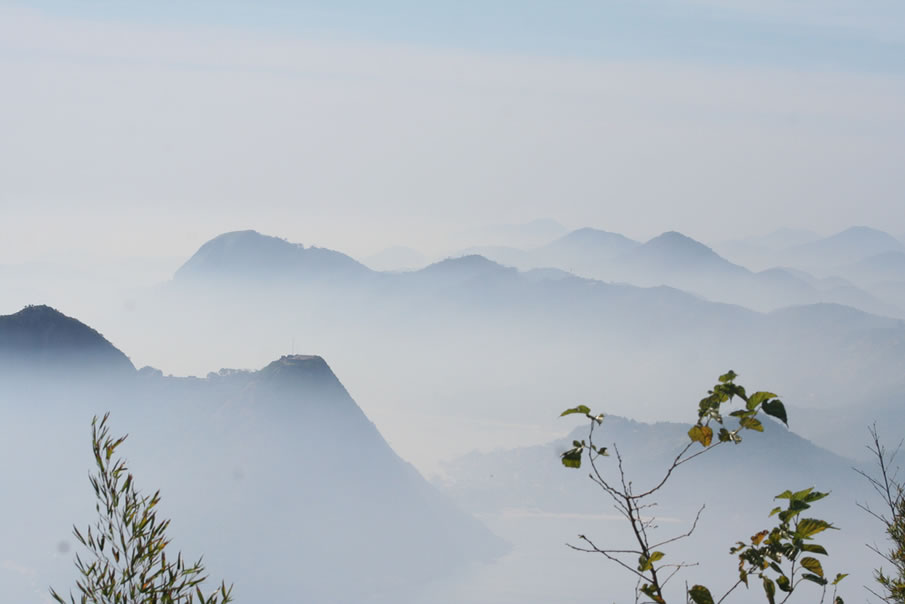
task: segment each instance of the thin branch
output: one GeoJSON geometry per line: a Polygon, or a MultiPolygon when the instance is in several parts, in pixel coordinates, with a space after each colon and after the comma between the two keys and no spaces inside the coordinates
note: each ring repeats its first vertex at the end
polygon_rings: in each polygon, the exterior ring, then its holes
{"type": "Polygon", "coordinates": [[[651,546],[652,550],[667,544],[686,538],[691,536],[695,530],[702,513],[706,506],[702,504],[698,511],[691,527],[686,533],[661,542],[651,546]]]}
{"type": "Polygon", "coordinates": [[[591,546],[595,549],[590,550],[577,547],[569,544],[565,544],[569,547],[574,550],[589,553],[598,553],[604,556],[608,559],[618,564],[637,576],[642,580],[646,582],[648,578],[634,568],[626,564],[621,560],[609,554],[607,551],[598,549],[592,543],[591,546]]]}
{"type": "Polygon", "coordinates": [[[737,587],[743,583],[743,580],[740,578],[717,602],[716,604],[721,604],[737,587]]]}

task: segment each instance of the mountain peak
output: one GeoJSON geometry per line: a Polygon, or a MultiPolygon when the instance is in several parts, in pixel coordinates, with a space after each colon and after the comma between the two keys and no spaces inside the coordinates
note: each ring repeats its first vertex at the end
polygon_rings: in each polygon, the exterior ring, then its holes
{"type": "Polygon", "coordinates": [[[854,225],[836,234],[839,235],[848,234],[871,235],[890,236],[886,233],[878,229],[864,225],[854,225]]]}
{"type": "Polygon", "coordinates": [[[868,257],[891,251],[905,251],[905,245],[887,233],[867,226],[854,226],[828,237],[789,249],[783,262],[794,266],[811,270],[834,270],[841,266],[849,265],[868,257]]]}
{"type": "Polygon", "coordinates": [[[591,227],[583,227],[566,234],[550,245],[567,243],[580,244],[592,244],[613,246],[619,244],[629,245],[638,243],[621,234],[602,230],[591,227]]]}
{"type": "Polygon", "coordinates": [[[585,227],[573,231],[548,244],[538,250],[542,255],[544,262],[555,266],[575,268],[593,273],[603,263],[632,250],[638,247],[639,243],[620,234],[601,230],[589,227],[585,227]]]}
{"type": "Polygon", "coordinates": [[[893,250],[900,249],[904,246],[895,237],[883,231],[867,226],[853,226],[827,238],[829,240],[843,242],[855,245],[878,245],[883,246],[884,250],[893,250]]]}
{"type": "Polygon", "coordinates": [[[674,231],[668,231],[650,240],[627,254],[624,258],[624,266],[634,271],[641,271],[637,275],[643,275],[651,282],[671,278],[680,273],[705,275],[709,278],[719,275],[740,274],[747,272],[745,269],[726,260],[707,246],[681,233],[674,231]]]}
{"type": "Polygon", "coordinates": [[[419,273],[432,274],[461,275],[473,276],[502,271],[508,272],[515,270],[503,266],[479,254],[468,254],[468,255],[452,258],[448,258],[430,265],[419,271],[419,273]]]}
{"type": "Polygon", "coordinates": [[[127,357],[95,330],[47,305],[30,305],[11,315],[0,316],[0,357],[7,366],[16,368],[43,369],[50,367],[78,372],[82,370],[103,370],[130,374],[136,370],[127,357]]]}
{"type": "MultiPolygon", "coordinates": [[[[313,395],[323,396],[328,394],[340,395],[340,400],[351,399],[346,390],[327,363],[321,356],[313,355],[285,355],[257,372],[257,376],[278,389],[293,392],[303,392],[313,395]]],[[[333,396],[326,400],[334,400],[333,396]]]]}
{"type": "Polygon", "coordinates": [[[711,248],[677,231],[667,231],[645,243],[643,247],[653,249],[668,251],[675,253],[693,254],[711,256],[718,256],[711,248]]]}
{"type": "Polygon", "coordinates": [[[253,230],[226,232],[204,243],[199,249],[176,273],[174,278],[178,280],[196,278],[229,278],[242,277],[259,279],[266,278],[293,278],[314,275],[364,274],[370,272],[366,267],[345,254],[324,248],[308,247],[276,237],[265,235],[253,230]]]}

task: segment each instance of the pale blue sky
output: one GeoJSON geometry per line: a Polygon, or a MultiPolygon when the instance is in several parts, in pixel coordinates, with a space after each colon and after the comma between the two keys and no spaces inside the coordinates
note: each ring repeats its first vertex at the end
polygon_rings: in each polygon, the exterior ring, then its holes
{"type": "Polygon", "coordinates": [[[249,228],[364,255],[394,243],[440,251],[464,243],[454,236],[475,225],[552,217],[570,227],[595,226],[643,239],[673,228],[706,241],[763,233],[784,225],[828,233],[859,223],[905,234],[905,6],[901,0],[673,0],[647,1],[283,2],[279,1],[75,2],[35,0],[0,3],[0,130],[0,263],[81,254],[182,255],[222,230],[249,228]]]}
{"type": "Polygon", "coordinates": [[[221,26],[305,36],[350,38],[480,50],[518,52],[540,55],[647,59],[660,58],[718,63],[773,65],[905,73],[905,4],[897,0],[790,0],[785,2],[741,0],[525,0],[386,0],[288,1],[193,0],[152,2],[31,0],[20,4],[62,16],[183,26],[221,26]]]}

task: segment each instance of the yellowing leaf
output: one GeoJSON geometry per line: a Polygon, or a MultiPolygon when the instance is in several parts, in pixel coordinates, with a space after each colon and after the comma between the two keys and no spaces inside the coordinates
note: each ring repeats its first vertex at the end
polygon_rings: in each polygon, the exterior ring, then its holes
{"type": "Polygon", "coordinates": [[[692,442],[700,442],[705,447],[709,447],[712,441],[713,435],[713,431],[709,426],[695,425],[688,431],[688,435],[692,442]]]}

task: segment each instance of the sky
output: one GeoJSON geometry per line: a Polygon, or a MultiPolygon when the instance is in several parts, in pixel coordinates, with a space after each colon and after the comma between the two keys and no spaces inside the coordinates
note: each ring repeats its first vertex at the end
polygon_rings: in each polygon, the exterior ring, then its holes
{"type": "Polygon", "coordinates": [[[185,2],[0,2],[0,264],[40,261],[92,262],[114,258],[185,258],[216,233],[246,228],[364,256],[397,243],[436,253],[467,243],[460,235],[482,225],[553,218],[570,228],[593,226],[645,239],[672,228],[711,243],[794,226],[828,234],[858,223],[905,236],[905,4],[898,0],[640,0],[379,2],[189,1],[185,2]]]}

